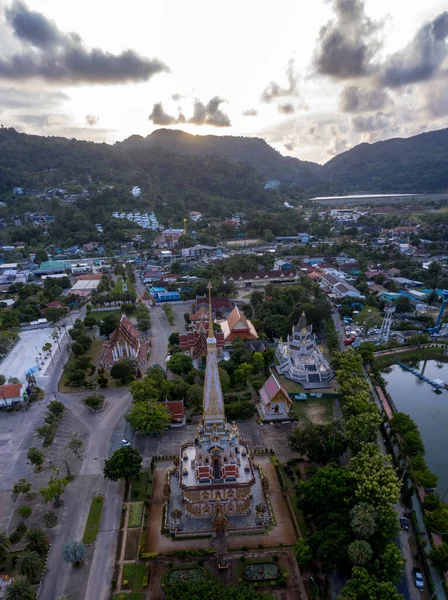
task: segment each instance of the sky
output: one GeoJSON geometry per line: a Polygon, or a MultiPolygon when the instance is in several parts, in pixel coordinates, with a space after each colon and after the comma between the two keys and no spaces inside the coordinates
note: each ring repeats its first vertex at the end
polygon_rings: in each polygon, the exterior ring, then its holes
{"type": "Polygon", "coordinates": [[[265,140],[283,154],[322,163],[357,144],[411,135],[448,126],[448,19],[447,4],[437,0],[414,2],[407,0],[228,0],[223,2],[172,0],[127,0],[125,4],[106,0],[0,0],[0,123],[24,132],[114,143],[135,134],[144,136],[161,127],[178,128],[193,134],[256,136],[265,140]]]}

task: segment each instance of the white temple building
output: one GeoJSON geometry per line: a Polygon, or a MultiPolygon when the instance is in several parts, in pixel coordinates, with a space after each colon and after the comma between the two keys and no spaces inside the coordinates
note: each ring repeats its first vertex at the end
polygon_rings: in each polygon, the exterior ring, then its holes
{"type": "Polygon", "coordinates": [[[307,324],[305,313],[302,313],[298,325],[293,327],[292,334],[288,336],[286,341],[280,340],[276,352],[276,357],[278,361],[277,372],[292,380],[301,384],[305,389],[318,388],[326,388],[334,375],[329,363],[325,358],[321,349],[316,342],[316,336],[312,332],[312,325],[307,324]]]}

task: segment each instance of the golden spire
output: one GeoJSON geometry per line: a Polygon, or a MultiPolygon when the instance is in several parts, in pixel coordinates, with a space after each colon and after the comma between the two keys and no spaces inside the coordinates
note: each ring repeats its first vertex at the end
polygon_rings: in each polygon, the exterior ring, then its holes
{"type": "Polygon", "coordinates": [[[212,285],[210,280],[207,286],[209,293],[209,330],[208,335],[209,339],[215,338],[214,337],[213,323],[212,310],[212,304],[211,295],[212,285]]]}

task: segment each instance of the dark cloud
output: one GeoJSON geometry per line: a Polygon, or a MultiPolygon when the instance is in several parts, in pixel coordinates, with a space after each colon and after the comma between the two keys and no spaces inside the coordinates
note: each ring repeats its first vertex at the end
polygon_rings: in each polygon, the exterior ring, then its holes
{"type": "Polygon", "coordinates": [[[178,93],[175,93],[171,95],[172,99],[172,100],[176,102],[183,98],[183,96],[182,95],[178,93]]]}
{"type": "Polygon", "coordinates": [[[382,69],[381,83],[390,87],[397,87],[433,78],[448,55],[447,39],[448,35],[448,12],[443,12],[432,21],[422,26],[408,45],[403,49],[391,55],[386,61],[382,69]]]}
{"type": "Polygon", "coordinates": [[[321,28],[314,55],[314,67],[318,73],[340,79],[361,77],[371,73],[373,69],[372,60],[380,47],[380,43],[375,35],[378,31],[382,24],[371,19],[365,13],[363,0],[333,0],[333,6],[336,17],[321,28]]]}
{"type": "Polygon", "coordinates": [[[92,127],[93,126],[97,125],[99,121],[99,117],[92,114],[87,114],[85,117],[85,121],[87,125],[92,127]]]}
{"type": "Polygon", "coordinates": [[[290,141],[291,142],[284,143],[284,148],[289,151],[290,151],[294,150],[296,146],[294,142],[290,141]]]}
{"type": "Polygon", "coordinates": [[[392,102],[390,96],[383,90],[379,88],[361,88],[354,86],[347,86],[342,91],[340,99],[340,107],[343,112],[362,112],[377,111],[382,109],[392,102]]]}
{"type": "Polygon", "coordinates": [[[193,116],[187,122],[197,125],[211,125],[217,127],[229,127],[231,124],[229,117],[219,108],[221,103],[226,102],[221,98],[215,95],[205,106],[201,101],[195,100],[193,116]]]}
{"type": "Polygon", "coordinates": [[[148,119],[154,123],[152,124],[165,126],[168,125],[176,124],[179,122],[177,118],[173,116],[166,113],[161,102],[159,102],[155,104],[154,103],[152,112],[149,116],[148,119]]]}
{"type": "Polygon", "coordinates": [[[278,112],[282,114],[294,114],[295,112],[295,108],[293,104],[291,103],[286,103],[282,104],[279,104],[277,107],[278,112]]]}
{"type": "Polygon", "coordinates": [[[242,113],[243,116],[256,116],[258,115],[258,111],[255,109],[251,108],[244,111],[242,113]]]}
{"type": "Polygon", "coordinates": [[[364,133],[385,130],[389,132],[395,131],[398,128],[394,118],[391,114],[386,114],[379,112],[374,115],[360,115],[353,117],[351,121],[353,130],[360,133],[364,133]]]}
{"type": "Polygon", "coordinates": [[[0,56],[0,78],[11,80],[24,80],[32,78],[44,79],[50,82],[61,82],[69,84],[91,83],[106,84],[146,81],[158,73],[169,70],[167,66],[157,58],[151,59],[138,55],[134,50],[126,50],[116,55],[97,48],[90,49],[86,48],[80,36],[75,33],[66,33],[59,30],[55,23],[40,13],[29,10],[25,3],[16,0],[5,11],[6,21],[15,36],[23,45],[22,51],[14,54],[0,56]]]}
{"type": "Polygon", "coordinates": [[[268,103],[277,98],[288,96],[296,96],[298,93],[298,76],[295,68],[293,59],[290,59],[287,66],[286,73],[288,81],[288,87],[284,88],[274,81],[271,81],[263,91],[261,95],[261,101],[268,103]]]}

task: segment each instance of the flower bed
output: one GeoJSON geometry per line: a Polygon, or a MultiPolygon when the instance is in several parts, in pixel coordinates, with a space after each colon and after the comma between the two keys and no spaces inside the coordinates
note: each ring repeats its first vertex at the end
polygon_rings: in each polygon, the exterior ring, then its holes
{"type": "Polygon", "coordinates": [[[259,563],[246,564],[243,568],[241,572],[243,578],[248,581],[267,581],[276,579],[280,576],[281,572],[280,567],[276,563],[272,562],[265,562],[259,563]]]}
{"type": "Polygon", "coordinates": [[[128,527],[131,528],[136,527],[140,527],[142,518],[143,510],[143,503],[134,503],[129,505],[129,512],[128,527]]]}
{"type": "Polygon", "coordinates": [[[89,545],[95,542],[98,532],[100,524],[104,498],[103,496],[95,496],[92,500],[90,509],[84,533],[83,540],[82,540],[85,545],[89,545]]]}
{"type": "Polygon", "coordinates": [[[207,578],[207,573],[205,569],[201,567],[193,567],[175,568],[168,572],[166,579],[166,582],[171,586],[175,585],[178,583],[186,581],[190,582],[202,580],[207,578]]]}

